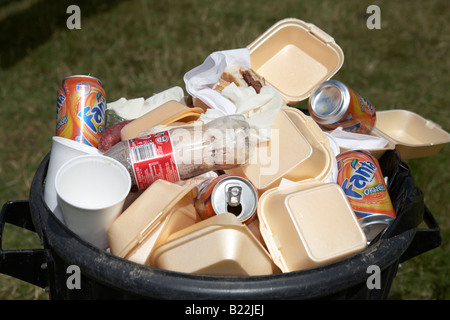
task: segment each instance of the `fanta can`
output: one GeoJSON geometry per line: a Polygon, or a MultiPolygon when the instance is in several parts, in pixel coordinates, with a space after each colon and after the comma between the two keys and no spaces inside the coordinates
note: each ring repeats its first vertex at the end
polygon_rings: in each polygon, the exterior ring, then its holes
{"type": "Polygon", "coordinates": [[[337,182],[343,189],[352,207],[360,225],[365,232],[368,239],[370,241],[383,232],[396,217],[394,209],[377,159],[370,154],[370,152],[363,150],[351,150],[341,153],[336,157],[338,168],[337,182]]]}
{"type": "Polygon", "coordinates": [[[90,76],[80,75],[75,75],[63,79],[62,83],[58,90],[57,95],[56,126],[56,135],[77,141],[84,144],[97,148],[99,138],[105,128],[105,124],[106,94],[99,79],[90,76]]]}
{"type": "Polygon", "coordinates": [[[346,131],[365,134],[370,134],[375,126],[376,120],[376,110],[370,102],[343,83],[336,80],[329,80],[320,84],[314,91],[309,98],[308,107],[311,117],[322,127],[326,129],[332,130],[338,127],[342,127],[346,131]]]}
{"type": "Polygon", "coordinates": [[[256,217],[256,213],[258,200],[258,193],[255,187],[251,181],[239,175],[229,174],[224,174],[212,179],[208,179],[198,186],[199,191],[194,201],[194,206],[201,219],[206,219],[215,215],[228,212],[234,214],[244,224],[248,225],[256,217]]]}

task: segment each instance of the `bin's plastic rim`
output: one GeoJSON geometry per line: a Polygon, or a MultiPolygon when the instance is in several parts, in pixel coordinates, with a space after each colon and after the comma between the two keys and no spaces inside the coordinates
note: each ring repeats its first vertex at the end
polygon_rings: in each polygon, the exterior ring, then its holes
{"type": "Polygon", "coordinates": [[[311,269],[280,274],[247,277],[211,276],[182,273],[159,269],[131,262],[94,247],[81,239],[68,229],[49,209],[45,203],[43,193],[43,186],[49,159],[48,153],[38,168],[33,180],[30,192],[30,206],[33,222],[44,246],[48,246],[52,252],[60,257],[69,265],[78,265],[84,275],[100,283],[133,295],[145,297],[156,297],[160,299],[196,299],[200,298],[211,299],[245,299],[249,296],[253,299],[287,299],[292,297],[309,299],[335,293],[359,283],[365,283],[371,274],[367,271],[369,266],[374,265],[378,266],[383,270],[398,262],[400,257],[407,249],[414,237],[416,229],[412,229],[388,239],[381,239],[376,243],[359,253],[339,261],[323,266],[311,269]],[[76,253],[72,255],[69,259],[68,254],[76,253]]]}

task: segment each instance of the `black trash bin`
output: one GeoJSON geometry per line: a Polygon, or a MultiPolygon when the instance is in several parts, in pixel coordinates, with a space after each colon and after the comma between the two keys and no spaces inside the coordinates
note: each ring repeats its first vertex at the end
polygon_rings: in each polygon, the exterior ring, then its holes
{"type": "Polygon", "coordinates": [[[29,201],[12,201],[5,203],[0,214],[0,272],[24,280],[47,290],[51,299],[222,299],[227,300],[236,299],[384,299],[388,297],[391,285],[400,263],[440,245],[441,241],[439,226],[424,203],[422,193],[415,183],[406,164],[401,161],[396,151],[389,151],[379,160],[383,173],[388,176],[388,188],[398,217],[384,234],[363,251],[339,261],[311,269],[281,274],[245,277],[235,276],[212,276],[189,274],[168,271],[134,263],[105,252],[80,239],[55,217],[45,204],[43,194],[49,154],[44,158],[35,175],[31,188],[29,201]],[[10,223],[37,232],[43,245],[43,249],[5,251],[1,249],[1,240],[4,223],[10,223]],[[371,266],[377,266],[381,272],[379,289],[368,285],[368,279],[372,274],[371,266]],[[78,288],[68,284],[74,266],[79,269],[81,276],[78,288]],[[417,229],[422,221],[426,222],[427,228],[417,229]]]}

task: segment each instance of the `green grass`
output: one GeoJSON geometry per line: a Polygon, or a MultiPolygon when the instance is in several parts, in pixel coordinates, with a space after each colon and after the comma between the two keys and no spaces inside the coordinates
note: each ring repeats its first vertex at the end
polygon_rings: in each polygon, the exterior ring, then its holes
{"type": "MultiPolygon", "coordinates": [[[[251,1],[224,0],[208,1],[147,1],[141,0],[119,1],[0,1],[0,79],[1,83],[0,94],[0,204],[10,200],[27,199],[34,172],[50,148],[55,126],[56,92],[63,77],[74,74],[91,74],[101,79],[106,90],[108,102],[123,97],[149,97],[157,87],[183,85],[183,74],[201,63],[212,51],[244,47],[278,20],[288,17],[295,17],[314,24],[333,36],[345,53],[345,63],[335,78],[341,80],[371,101],[377,110],[399,108],[413,111],[441,125],[446,131],[450,131],[448,76],[450,67],[449,49],[450,45],[450,4],[448,0],[378,1],[374,0],[304,1],[291,0],[269,1],[265,0],[251,1]],[[77,3],[81,9],[81,30],[66,29],[66,6],[77,3]],[[366,26],[366,8],[373,3],[381,8],[381,30],[369,30],[366,26]]],[[[424,193],[427,204],[439,223],[443,239],[441,247],[403,263],[393,283],[391,299],[449,299],[450,273],[450,250],[448,242],[450,238],[448,171],[450,149],[447,145],[438,155],[408,161],[417,183],[424,193]]],[[[0,299],[46,299],[47,295],[40,289],[4,275],[0,275],[0,299]]],[[[4,235],[3,248],[39,247],[39,239],[32,233],[8,225],[4,235]]]]}

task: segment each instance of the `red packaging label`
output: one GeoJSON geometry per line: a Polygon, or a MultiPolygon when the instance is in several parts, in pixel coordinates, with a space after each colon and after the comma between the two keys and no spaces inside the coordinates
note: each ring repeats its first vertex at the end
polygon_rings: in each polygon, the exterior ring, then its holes
{"type": "Polygon", "coordinates": [[[180,178],[173,151],[173,147],[169,132],[165,131],[160,133],[154,134],[139,138],[129,140],[129,146],[131,159],[137,184],[139,190],[144,190],[150,186],[156,180],[161,179],[172,182],[180,181],[180,178]]]}

